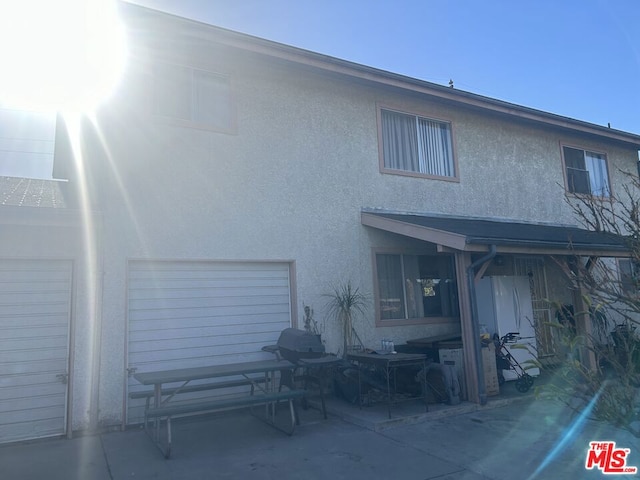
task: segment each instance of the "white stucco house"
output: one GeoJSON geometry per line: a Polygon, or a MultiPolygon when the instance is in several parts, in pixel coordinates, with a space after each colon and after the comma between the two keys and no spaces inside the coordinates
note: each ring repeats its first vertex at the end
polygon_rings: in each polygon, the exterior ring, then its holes
{"type": "MultiPolygon", "coordinates": [[[[139,387],[130,375],[134,371],[266,358],[260,347],[274,342],[283,328],[301,325],[303,305],[312,306],[328,350],[338,353],[342,344],[339,326],[326,313],[326,292],[348,280],[371,298],[367,313],[354,325],[365,346],[377,346],[384,337],[398,344],[408,339],[459,333],[464,344],[468,399],[482,402],[483,390],[475,374],[479,367],[474,347],[478,332],[472,309],[473,285],[482,274],[530,275],[537,319],[549,319],[555,314],[542,298],[574,302],[555,261],[575,255],[618,256],[624,249],[618,240],[580,230],[565,199],[577,194],[606,196],[622,188],[623,171],[637,172],[640,136],[500,101],[272,42],[124,3],[121,9],[129,37],[131,57],[119,88],[92,120],[85,119],[80,132],[81,160],[72,152],[65,123],[58,120],[52,180],[3,177],[0,206],[0,443],[134,423],[140,419],[140,404],[130,400],[127,393],[139,387]]],[[[542,338],[542,348],[553,354],[551,340],[542,338]]]]}

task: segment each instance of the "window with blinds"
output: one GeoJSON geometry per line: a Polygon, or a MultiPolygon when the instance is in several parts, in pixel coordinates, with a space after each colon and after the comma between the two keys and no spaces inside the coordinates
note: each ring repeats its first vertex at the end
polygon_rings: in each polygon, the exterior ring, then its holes
{"type": "Polygon", "coordinates": [[[456,173],[453,152],[451,127],[450,123],[384,109],[380,111],[381,130],[382,168],[386,173],[407,173],[431,177],[456,177],[456,173]]]}

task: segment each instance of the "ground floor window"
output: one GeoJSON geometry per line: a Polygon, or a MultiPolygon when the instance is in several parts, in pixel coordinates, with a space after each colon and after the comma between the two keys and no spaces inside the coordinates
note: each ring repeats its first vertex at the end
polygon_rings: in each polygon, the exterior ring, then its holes
{"type": "Polygon", "coordinates": [[[416,320],[434,317],[458,317],[459,313],[454,264],[453,256],[444,255],[429,255],[407,254],[377,253],[375,257],[375,265],[377,285],[377,307],[378,319],[383,322],[388,321],[416,320]]]}
{"type": "Polygon", "coordinates": [[[618,269],[620,280],[620,289],[622,294],[636,296],[640,290],[640,264],[632,259],[625,258],[627,259],[618,259],[618,269]]]}

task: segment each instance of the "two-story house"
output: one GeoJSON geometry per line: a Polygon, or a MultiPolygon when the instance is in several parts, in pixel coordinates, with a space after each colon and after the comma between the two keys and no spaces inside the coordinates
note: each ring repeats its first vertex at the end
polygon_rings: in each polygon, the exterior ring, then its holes
{"type": "MultiPolygon", "coordinates": [[[[619,240],[579,229],[566,199],[578,194],[607,196],[622,188],[624,170],[636,172],[640,136],[496,100],[207,25],[124,3],[121,10],[128,34],[130,57],[125,74],[113,96],[91,117],[78,124],[58,122],[54,174],[60,181],[3,179],[0,246],[0,328],[1,332],[0,441],[10,441],[139,422],[142,407],[127,395],[138,387],[131,372],[266,358],[260,348],[275,341],[283,328],[300,325],[304,304],[312,307],[328,351],[341,353],[341,327],[327,314],[325,293],[347,281],[369,297],[367,314],[357,318],[354,327],[365,346],[377,347],[385,337],[399,344],[409,339],[459,333],[463,338],[468,398],[480,403],[484,394],[477,373],[481,366],[476,350],[478,323],[473,310],[475,284],[482,275],[530,275],[536,320],[542,322],[555,314],[542,299],[553,298],[568,304],[576,301],[555,261],[575,255],[624,256],[619,240]]],[[[541,348],[552,354],[551,338],[540,338],[541,348]]]]}

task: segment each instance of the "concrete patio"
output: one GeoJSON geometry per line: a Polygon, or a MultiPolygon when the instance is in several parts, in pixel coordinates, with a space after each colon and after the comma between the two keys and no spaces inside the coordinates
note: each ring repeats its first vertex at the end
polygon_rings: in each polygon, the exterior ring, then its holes
{"type": "MultiPolygon", "coordinates": [[[[301,424],[291,438],[242,411],[176,421],[174,425],[174,451],[170,460],[165,460],[143,431],[139,429],[66,439],[53,439],[0,446],[0,467],[2,478],[13,479],[191,479],[347,479],[351,480],[384,478],[403,479],[459,479],[602,478],[600,470],[585,471],[584,464],[589,441],[614,440],[618,446],[631,449],[627,466],[640,466],[640,442],[629,433],[606,425],[590,421],[577,425],[570,411],[547,399],[535,399],[532,394],[518,398],[505,396],[482,407],[464,403],[454,408],[439,408],[408,417],[396,417],[389,423],[385,406],[366,407],[362,409],[338,400],[331,399],[329,420],[324,421],[318,409],[301,410],[301,424]],[[351,413],[351,422],[340,418],[340,411],[351,413]]],[[[406,408],[424,408],[407,404],[406,408]]]]}

